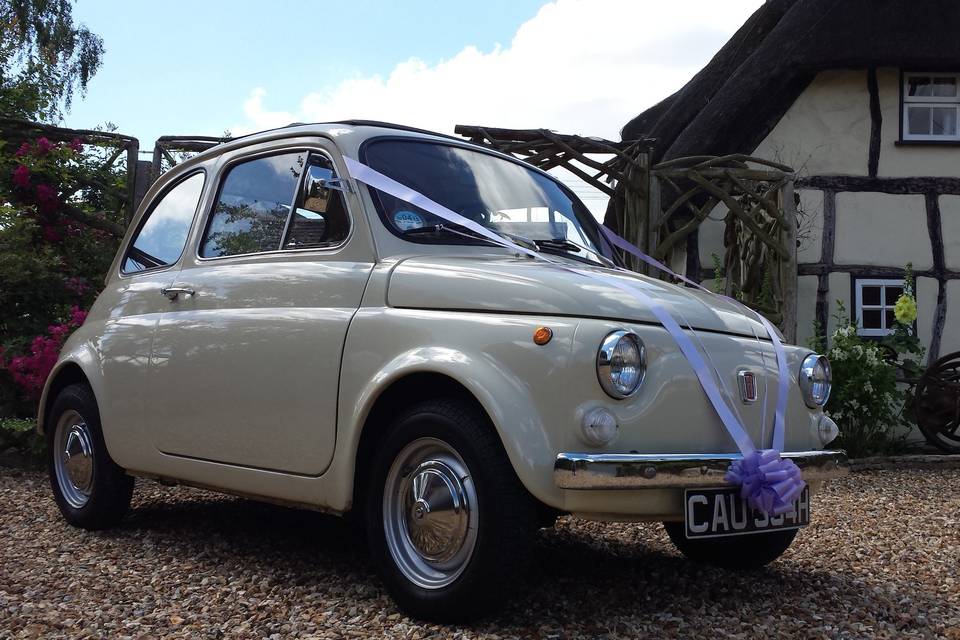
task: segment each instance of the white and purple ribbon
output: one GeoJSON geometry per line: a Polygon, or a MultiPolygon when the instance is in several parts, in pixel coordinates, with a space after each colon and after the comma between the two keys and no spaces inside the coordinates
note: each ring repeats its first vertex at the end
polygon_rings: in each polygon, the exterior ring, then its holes
{"type": "MultiPolygon", "coordinates": [[[[637,284],[628,284],[620,279],[569,266],[550,259],[537,252],[521,246],[436,202],[419,192],[351,158],[344,156],[348,172],[355,180],[416,206],[438,217],[463,227],[500,246],[545,262],[569,272],[613,286],[634,297],[650,309],[674,340],[691,366],[706,396],[743,457],[731,465],[725,477],[727,481],[741,487],[741,495],[754,509],[773,515],[789,512],[805,486],[798,467],[792,461],[779,457],[784,445],[786,403],[788,390],[788,373],[785,351],[775,328],[767,319],[727,296],[720,297],[755,316],[765,328],[773,344],[778,365],[778,396],[774,420],[772,449],[758,450],[736,414],[725,400],[704,359],[688,335],[664,307],[637,284]]],[[[610,243],[677,279],[705,292],[713,294],[696,282],[674,272],[669,268],[600,224],[601,231],[610,243]]]]}

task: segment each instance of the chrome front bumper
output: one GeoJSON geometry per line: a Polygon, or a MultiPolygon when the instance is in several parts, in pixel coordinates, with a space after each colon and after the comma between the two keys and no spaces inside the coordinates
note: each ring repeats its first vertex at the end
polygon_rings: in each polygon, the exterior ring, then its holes
{"type": "MultiPolygon", "coordinates": [[[[561,453],[557,457],[554,469],[554,480],[557,487],[565,489],[590,490],[668,488],[703,487],[721,487],[730,485],[723,478],[731,462],[741,458],[741,454],[607,454],[561,453]]],[[[836,450],[822,451],[784,452],[782,458],[793,460],[802,471],[803,478],[809,482],[837,478],[849,473],[845,451],[836,450]]]]}

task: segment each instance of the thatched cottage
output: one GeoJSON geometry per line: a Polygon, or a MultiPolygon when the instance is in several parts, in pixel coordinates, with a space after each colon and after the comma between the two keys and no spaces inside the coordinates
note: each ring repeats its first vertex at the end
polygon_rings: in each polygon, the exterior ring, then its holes
{"type": "MultiPolygon", "coordinates": [[[[904,264],[912,262],[917,276],[918,334],[933,356],[960,349],[960,36],[960,3],[955,0],[770,0],[760,7],[705,68],[676,93],[641,114],[623,128],[623,140],[654,137],[654,162],[687,156],[745,153],[790,165],[797,170],[802,225],[799,251],[798,342],[811,335],[814,319],[831,327],[837,298],[859,319],[859,330],[866,336],[884,335],[892,321],[892,306],[902,288],[904,264]]],[[[723,252],[720,223],[707,223],[699,229],[698,251],[687,251],[687,270],[708,278],[712,254],[723,252]]]]}

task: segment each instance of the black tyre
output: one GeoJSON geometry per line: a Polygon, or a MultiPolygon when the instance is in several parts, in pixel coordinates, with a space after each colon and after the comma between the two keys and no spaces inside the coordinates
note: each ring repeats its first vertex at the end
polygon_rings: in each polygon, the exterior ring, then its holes
{"type": "Polygon", "coordinates": [[[366,521],[371,555],[396,603],[411,616],[442,622],[465,622],[489,612],[505,601],[525,563],[537,522],[536,504],[515,475],[499,439],[483,415],[468,403],[451,400],[423,401],[397,417],[373,459],[371,480],[366,498],[366,521]]]}
{"type": "Polygon", "coordinates": [[[46,433],[48,468],[54,497],[63,516],[71,525],[91,530],[108,528],[117,524],[128,509],[133,491],[134,479],[126,474],[109,456],[103,439],[98,408],[92,392],[86,385],[74,384],[64,388],[53,402],[46,423],[46,433]]]}
{"type": "Polygon", "coordinates": [[[688,540],[685,535],[685,527],[683,522],[663,522],[664,526],[672,542],[683,555],[692,561],[735,570],[752,570],[760,568],[779,558],[789,547],[797,533],[796,529],[774,531],[737,536],[688,540]]]}

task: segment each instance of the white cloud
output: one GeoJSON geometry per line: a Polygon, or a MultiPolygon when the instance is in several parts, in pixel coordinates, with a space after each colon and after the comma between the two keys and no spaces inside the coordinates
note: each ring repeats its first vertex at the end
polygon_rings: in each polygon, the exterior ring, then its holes
{"type": "Polygon", "coordinates": [[[509,45],[484,52],[468,45],[452,58],[430,65],[415,58],[399,61],[387,77],[376,75],[349,78],[330,88],[318,89],[304,96],[298,105],[282,105],[279,111],[266,107],[267,91],[255,87],[242,107],[247,120],[230,128],[236,134],[281,126],[294,121],[316,122],[356,118],[384,120],[450,133],[458,123],[514,128],[543,127],[565,132],[619,139],[619,129],[633,116],[676,90],[698,71],[763,0],[558,0],[542,7],[535,17],[520,26],[509,45]]]}

